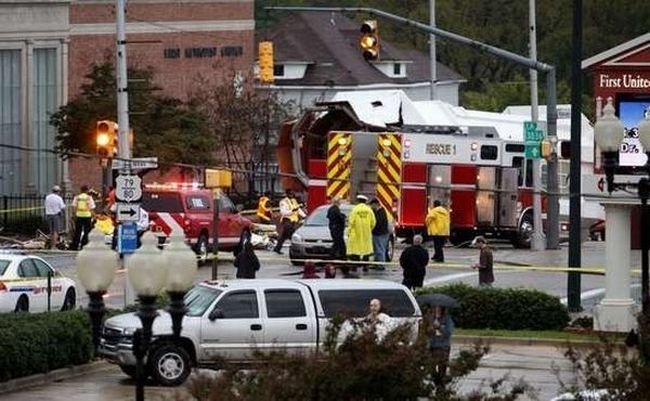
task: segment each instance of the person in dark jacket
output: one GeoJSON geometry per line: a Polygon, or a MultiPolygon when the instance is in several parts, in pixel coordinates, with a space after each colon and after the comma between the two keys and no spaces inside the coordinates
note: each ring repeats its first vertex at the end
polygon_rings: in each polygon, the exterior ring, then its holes
{"type": "MultiPolygon", "coordinates": [[[[377,198],[374,198],[370,203],[375,215],[376,224],[372,231],[374,259],[375,262],[382,262],[386,261],[386,256],[389,237],[389,227],[388,216],[386,211],[377,198]]],[[[384,266],[376,266],[380,268],[384,266]]]]}
{"type": "Polygon", "coordinates": [[[237,255],[234,261],[234,265],[237,269],[236,277],[239,278],[250,279],[254,279],[256,275],[256,271],[258,271],[260,267],[260,263],[254,251],[253,245],[250,240],[244,242],[242,251],[237,255]]]}
{"type": "Polygon", "coordinates": [[[425,330],[429,338],[429,349],[431,353],[433,365],[432,368],[433,380],[437,387],[437,390],[443,388],[446,383],[446,373],[449,360],[451,339],[454,329],[454,323],[446,308],[436,305],[430,308],[424,315],[425,330]]]}
{"type": "Polygon", "coordinates": [[[331,203],[331,205],[327,212],[327,217],[329,221],[329,230],[333,241],[333,245],[331,251],[331,256],[335,259],[345,259],[346,251],[346,246],[344,236],[346,221],[346,217],[340,209],[340,205],[341,201],[339,197],[333,197],[331,203]]]}
{"type": "Polygon", "coordinates": [[[480,248],[479,263],[474,265],[473,268],[478,269],[479,275],[479,287],[491,287],[495,280],[493,272],[493,254],[492,250],[488,245],[487,240],[482,236],[478,236],[473,240],[473,245],[480,248]]]}
{"type": "Polygon", "coordinates": [[[413,244],[405,249],[400,256],[400,264],[403,270],[403,280],[402,284],[411,289],[419,288],[423,286],[423,281],[426,273],[426,269],[429,259],[428,251],[422,246],[423,239],[421,235],[415,235],[413,238],[413,244]]]}

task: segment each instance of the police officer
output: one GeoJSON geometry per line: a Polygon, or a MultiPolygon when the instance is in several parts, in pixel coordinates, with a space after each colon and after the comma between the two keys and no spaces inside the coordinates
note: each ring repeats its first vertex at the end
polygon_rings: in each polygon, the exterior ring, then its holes
{"type": "Polygon", "coordinates": [[[89,193],[89,189],[87,185],[83,185],[81,188],[81,193],[75,196],[72,203],[73,211],[75,218],[75,232],[72,247],[73,250],[79,250],[88,243],[88,235],[92,227],[92,219],[95,207],[94,201],[92,197],[89,193]]]}
{"type": "Polygon", "coordinates": [[[266,224],[270,224],[272,220],[271,203],[271,191],[266,191],[263,196],[259,197],[258,204],[256,215],[258,219],[259,223],[266,224]]]}

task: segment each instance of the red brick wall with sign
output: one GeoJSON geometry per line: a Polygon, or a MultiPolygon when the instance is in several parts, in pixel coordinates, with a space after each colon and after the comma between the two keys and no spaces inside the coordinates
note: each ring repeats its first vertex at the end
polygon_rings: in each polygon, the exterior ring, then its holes
{"type": "MultiPolygon", "coordinates": [[[[127,42],[127,60],[129,67],[153,68],[155,83],[162,89],[161,94],[186,100],[198,76],[205,75],[212,77],[226,74],[233,70],[245,72],[252,70],[256,56],[254,44],[254,2],[167,2],[163,0],[159,2],[129,2],[127,6],[127,42]],[[151,43],[133,43],[147,41],[151,43]]],[[[78,1],[70,5],[70,23],[72,27],[69,46],[69,99],[75,99],[92,65],[107,60],[115,63],[115,16],[113,3],[86,3],[78,1]]],[[[75,191],[84,183],[101,190],[101,169],[97,160],[74,159],[69,162],[70,177],[75,191]]],[[[177,171],[169,171],[165,174],[154,172],[147,174],[147,180],[160,182],[184,180],[188,177],[177,171]]]]}

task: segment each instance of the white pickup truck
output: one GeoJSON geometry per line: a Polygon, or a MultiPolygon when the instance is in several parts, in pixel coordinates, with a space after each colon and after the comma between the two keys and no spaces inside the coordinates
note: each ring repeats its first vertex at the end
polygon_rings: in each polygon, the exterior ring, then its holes
{"type": "MultiPolygon", "coordinates": [[[[251,280],[208,281],[195,285],[185,297],[187,313],[184,318],[180,341],[173,341],[171,317],[161,310],[159,317],[154,321],[152,345],[146,362],[147,372],[159,384],[171,386],[183,383],[191,372],[192,367],[218,367],[219,361],[244,362],[251,361],[253,350],[266,351],[279,347],[289,352],[317,352],[325,338],[329,319],[339,314],[352,318],[367,316],[369,301],[374,298],[381,300],[383,308],[394,320],[395,324],[412,322],[415,331],[421,318],[421,312],[415,299],[407,288],[395,282],[381,280],[325,279],[304,280],[257,279],[251,280]]],[[[109,318],[105,323],[100,344],[100,353],[109,361],[118,364],[125,374],[135,376],[135,358],[133,354],[133,334],[141,325],[140,320],[133,312],[109,318]]]]}

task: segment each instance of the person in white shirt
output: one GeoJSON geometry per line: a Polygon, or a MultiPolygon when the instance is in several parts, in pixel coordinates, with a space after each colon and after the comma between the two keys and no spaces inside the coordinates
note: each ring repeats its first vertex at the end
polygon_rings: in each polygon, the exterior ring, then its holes
{"type": "Polygon", "coordinates": [[[45,220],[49,237],[50,237],[46,247],[51,249],[58,244],[58,240],[59,232],[62,231],[63,225],[63,217],[65,209],[65,203],[60,195],[61,189],[58,185],[53,185],[52,192],[45,197],[44,205],[45,211],[45,220]]]}

